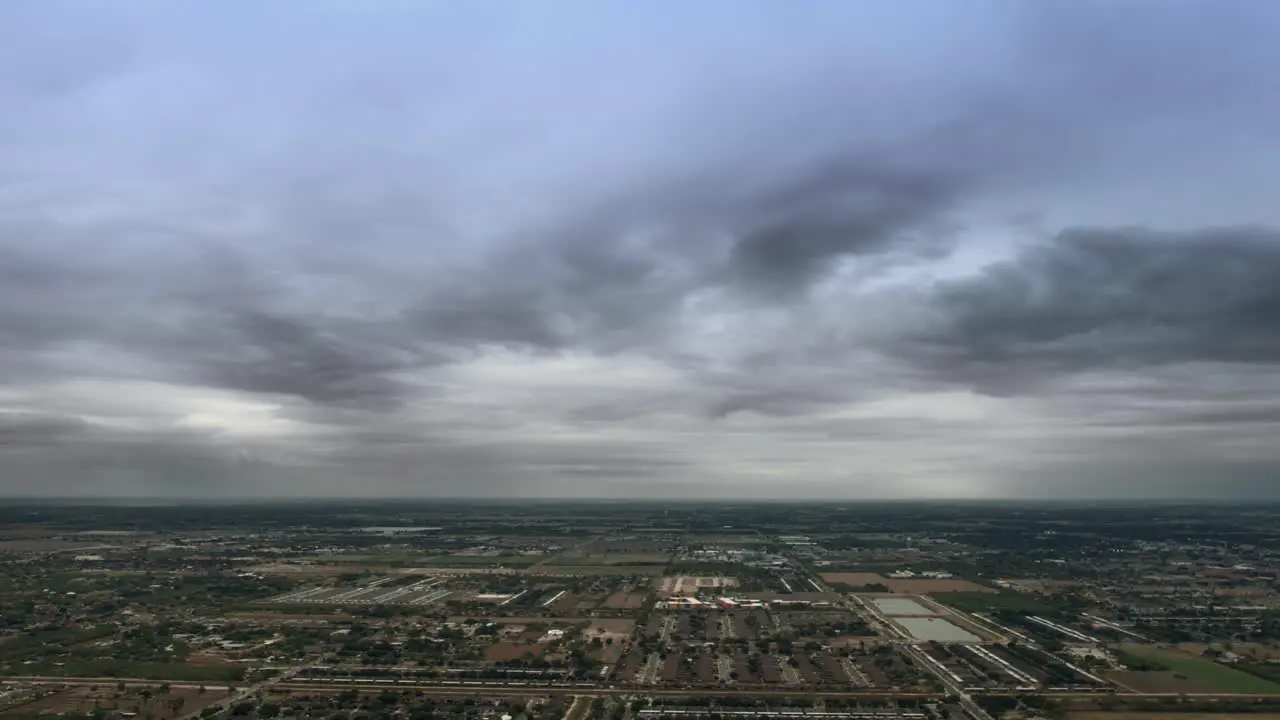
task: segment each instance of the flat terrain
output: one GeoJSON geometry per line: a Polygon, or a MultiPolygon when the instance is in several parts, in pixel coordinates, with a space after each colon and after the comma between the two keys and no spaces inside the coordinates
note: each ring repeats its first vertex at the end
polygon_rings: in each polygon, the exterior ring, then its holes
{"type": "Polygon", "coordinates": [[[166,720],[195,711],[220,699],[227,693],[223,690],[208,689],[202,693],[198,688],[174,687],[166,694],[158,691],[149,699],[141,697],[134,688],[125,693],[118,692],[113,686],[71,688],[39,699],[32,702],[13,706],[0,713],[0,718],[12,719],[48,715],[89,714],[96,709],[115,709],[122,712],[133,712],[158,720],[166,720]]]}
{"type": "Polygon", "coordinates": [[[670,559],[669,553],[633,553],[611,552],[609,553],[565,553],[550,560],[547,564],[560,565],[639,565],[664,564],[670,559]]]}
{"type": "Polygon", "coordinates": [[[637,591],[633,592],[617,592],[610,595],[603,603],[601,607],[611,609],[638,609],[643,605],[646,595],[644,591],[637,591]]]}
{"type": "Polygon", "coordinates": [[[35,543],[26,552],[0,552],[0,670],[24,681],[0,688],[0,720],[35,720],[120,714],[138,720],[169,720],[198,714],[229,682],[246,689],[286,668],[302,667],[299,676],[204,719],[423,717],[565,719],[658,717],[646,708],[671,708],[666,717],[706,716],[704,696],[733,696],[732,706],[761,711],[783,696],[797,715],[853,709],[864,720],[919,720],[969,717],[937,675],[945,671],[997,720],[1044,715],[1059,720],[1219,720],[1254,708],[1280,720],[1280,676],[1280,664],[1280,631],[1275,554],[1280,542],[1280,507],[966,505],[537,503],[341,503],[175,507],[0,506],[0,541],[35,543]],[[656,601],[695,593],[703,601],[727,596],[740,601],[696,610],[653,609],[656,601]],[[1208,611],[1208,600],[1244,589],[1253,593],[1208,611]],[[1001,645],[988,621],[1019,635],[1018,643],[1001,645]],[[91,534],[92,529],[149,528],[132,535],[91,534]],[[93,550],[61,550],[59,543],[94,543],[93,550]],[[808,569],[824,568],[828,591],[808,569]],[[998,590],[994,578],[1024,578],[998,590]],[[1214,663],[1225,652],[1240,663],[1214,663]],[[79,678],[71,688],[54,678],[79,678]]]}
{"type": "Polygon", "coordinates": [[[489,661],[508,661],[526,657],[531,658],[541,657],[547,646],[543,644],[528,644],[516,642],[499,642],[487,646],[484,650],[484,658],[489,661]]]}
{"type": "Polygon", "coordinates": [[[631,575],[661,576],[666,566],[659,565],[538,565],[524,570],[527,574],[554,576],[567,576],[580,575],[584,576],[599,575],[610,575],[614,576],[631,575]]]}
{"type": "Polygon", "coordinates": [[[906,594],[926,594],[938,592],[984,592],[995,593],[995,589],[966,580],[957,578],[938,579],[926,578],[889,578],[877,573],[865,572],[831,572],[821,574],[822,579],[829,583],[837,583],[857,587],[872,585],[883,585],[895,593],[906,594]]]}
{"type": "MultiPolygon", "coordinates": [[[[1242,656],[1259,660],[1280,660],[1280,647],[1258,643],[1243,643],[1237,642],[1231,644],[1231,651],[1242,656]]],[[[1182,643],[1177,645],[1177,649],[1194,656],[1201,656],[1205,650],[1211,648],[1219,650],[1225,650],[1225,646],[1220,643],[1215,644],[1191,643],[1182,643]]]]}
{"type": "Polygon", "coordinates": [[[1172,671],[1111,671],[1104,674],[1106,678],[1120,685],[1122,689],[1127,689],[1135,692],[1159,694],[1164,693],[1208,693],[1216,691],[1213,686],[1193,681],[1172,671]]]}
{"type": "MultiPolygon", "coordinates": [[[[1213,661],[1192,656],[1176,650],[1140,645],[1124,645],[1124,652],[1165,666],[1173,674],[1184,676],[1188,682],[1209,688],[1213,691],[1233,693],[1280,693],[1280,685],[1213,661]]],[[[1179,690],[1177,691],[1196,692],[1193,690],[1179,690]]],[[[1125,679],[1124,684],[1131,684],[1125,679]]]]}
{"type": "Polygon", "coordinates": [[[819,574],[823,580],[829,583],[838,583],[853,586],[861,586],[877,584],[887,584],[887,578],[877,573],[869,572],[828,572],[819,574]]]}
{"type": "Polygon", "coordinates": [[[895,579],[889,578],[885,583],[893,592],[904,594],[927,594],[945,592],[973,592],[996,593],[996,589],[985,586],[963,579],[927,579],[921,578],[895,579]]]}

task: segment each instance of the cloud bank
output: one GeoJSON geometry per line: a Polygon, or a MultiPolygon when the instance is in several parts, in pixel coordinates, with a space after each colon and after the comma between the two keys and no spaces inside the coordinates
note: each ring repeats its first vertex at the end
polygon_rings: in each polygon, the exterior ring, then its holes
{"type": "Polygon", "coordinates": [[[1274,76],[1280,13],[1266,4],[1169,2],[1029,4],[946,2],[923,8],[755,3],[562,3],[536,10],[505,3],[310,3],[305,7],[232,2],[202,7],[54,1],[0,6],[0,416],[0,495],[881,498],[885,497],[1280,497],[1280,218],[1270,190],[1280,184],[1280,97],[1274,76]]]}

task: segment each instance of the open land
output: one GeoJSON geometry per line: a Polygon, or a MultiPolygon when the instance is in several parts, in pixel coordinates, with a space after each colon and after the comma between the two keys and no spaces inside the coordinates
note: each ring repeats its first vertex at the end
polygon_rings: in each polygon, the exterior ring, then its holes
{"type": "Polygon", "coordinates": [[[263,720],[284,715],[332,720],[422,712],[464,718],[703,717],[707,701],[767,718],[783,701],[814,716],[894,720],[1007,720],[1036,714],[1080,720],[1251,717],[1280,713],[1280,632],[1280,508],[943,506],[475,504],[320,505],[164,508],[164,507],[0,507],[0,718],[95,716],[160,720],[263,720]]]}

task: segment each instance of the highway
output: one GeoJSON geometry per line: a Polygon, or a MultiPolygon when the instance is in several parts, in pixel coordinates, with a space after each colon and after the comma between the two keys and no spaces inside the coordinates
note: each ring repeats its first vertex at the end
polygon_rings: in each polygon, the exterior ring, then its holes
{"type": "MultiPolygon", "coordinates": [[[[384,691],[389,689],[420,690],[441,694],[482,695],[519,695],[564,694],[590,696],[624,695],[691,696],[818,697],[852,699],[890,699],[940,700],[944,697],[942,693],[917,693],[886,690],[830,691],[816,691],[799,688],[758,689],[754,688],[654,688],[630,686],[604,686],[594,687],[487,684],[468,685],[435,683],[336,683],[319,680],[302,680],[281,676],[247,688],[233,697],[248,696],[270,687],[288,691],[339,692],[350,689],[384,691]]],[[[30,684],[61,685],[72,687],[114,685],[122,682],[131,687],[156,686],[166,682],[173,688],[225,690],[232,686],[220,684],[173,682],[153,679],[104,677],[94,678],[74,678],[50,676],[0,676],[0,685],[30,684]]],[[[1103,693],[1050,691],[1041,693],[1045,696],[1059,698],[1095,699],[1103,695],[1120,699],[1184,698],[1212,700],[1277,700],[1277,695],[1252,693],[1149,693],[1127,692],[1103,693]]],[[[1016,691],[992,691],[990,695],[1016,695],[1016,691]]]]}

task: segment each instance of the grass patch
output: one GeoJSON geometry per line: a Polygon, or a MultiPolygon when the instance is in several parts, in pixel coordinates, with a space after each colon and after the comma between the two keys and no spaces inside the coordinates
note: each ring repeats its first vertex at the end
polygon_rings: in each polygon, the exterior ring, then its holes
{"type": "Polygon", "coordinates": [[[41,663],[25,666],[25,674],[66,677],[105,677],[200,682],[231,682],[243,679],[245,671],[244,667],[205,667],[179,663],[151,662],[138,662],[108,659],[75,659],[59,665],[41,663]]]}
{"type": "Polygon", "coordinates": [[[1223,692],[1250,694],[1280,694],[1280,684],[1235,669],[1229,666],[1209,660],[1197,658],[1174,651],[1148,646],[1128,645],[1121,652],[1122,661],[1127,657],[1134,657],[1147,663],[1149,667],[1162,667],[1184,676],[1192,681],[1213,687],[1223,692]]]}
{"type": "Polygon", "coordinates": [[[576,566],[545,565],[528,569],[524,572],[534,575],[551,576],[590,576],[594,575],[615,576],[659,576],[663,574],[665,566],[659,565],[586,565],[576,566]]]}
{"type": "Polygon", "coordinates": [[[930,593],[930,597],[939,602],[965,612],[993,612],[1008,611],[1032,614],[1040,614],[1053,612],[1055,607],[1036,596],[1015,591],[1003,590],[995,593],[970,591],[936,592],[930,593]]]}
{"type": "Polygon", "coordinates": [[[512,554],[506,555],[481,556],[477,555],[441,555],[431,557],[423,561],[424,566],[442,567],[447,566],[482,566],[525,567],[538,563],[542,558],[536,556],[512,554]]]}

